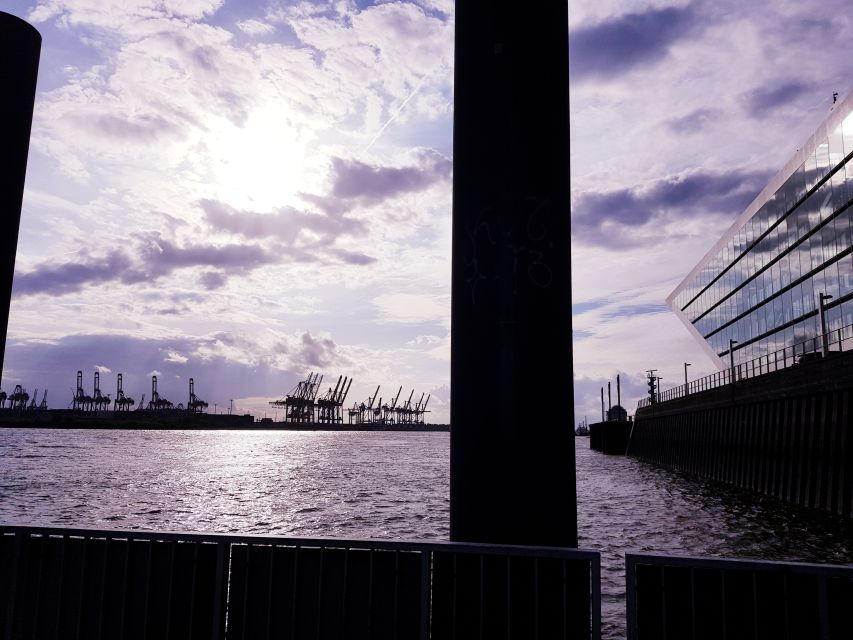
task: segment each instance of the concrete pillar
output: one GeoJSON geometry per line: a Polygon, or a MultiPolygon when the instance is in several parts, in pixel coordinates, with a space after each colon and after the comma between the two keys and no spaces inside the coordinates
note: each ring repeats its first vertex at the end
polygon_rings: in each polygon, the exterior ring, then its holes
{"type": "Polygon", "coordinates": [[[0,11],[0,102],[0,198],[0,297],[0,375],[2,370],[22,202],[41,42],[41,36],[31,25],[12,15],[0,11]]]}
{"type": "Polygon", "coordinates": [[[458,541],[577,546],[571,332],[567,2],[518,3],[498,0],[489,3],[457,2],[456,7],[453,221],[452,387],[450,497],[451,538],[458,541]]]}

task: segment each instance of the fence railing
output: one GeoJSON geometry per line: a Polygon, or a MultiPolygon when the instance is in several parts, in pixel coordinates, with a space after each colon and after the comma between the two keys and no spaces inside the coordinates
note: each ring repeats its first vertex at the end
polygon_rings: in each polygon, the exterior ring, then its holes
{"type": "MultiPolygon", "coordinates": [[[[735,382],[756,377],[803,363],[811,359],[822,359],[824,334],[806,340],[748,361],[698,379],[656,393],[654,403],[662,403],[728,385],[735,382]]],[[[846,325],[825,334],[828,351],[828,355],[853,349],[853,325],[846,325]]],[[[650,397],[639,400],[638,408],[648,407],[653,404],[650,397]]]]}
{"type": "Polygon", "coordinates": [[[558,548],[427,542],[295,538],[0,526],[0,638],[114,639],[131,638],[248,638],[370,638],[428,639],[514,637],[600,638],[600,561],[598,553],[558,548]]]}
{"type": "Polygon", "coordinates": [[[853,603],[853,566],[847,566],[717,559],[666,557],[642,554],[626,554],[626,568],[628,640],[655,640],[666,638],[689,640],[729,638],[795,640],[841,640],[851,638],[850,614],[853,603]]]}

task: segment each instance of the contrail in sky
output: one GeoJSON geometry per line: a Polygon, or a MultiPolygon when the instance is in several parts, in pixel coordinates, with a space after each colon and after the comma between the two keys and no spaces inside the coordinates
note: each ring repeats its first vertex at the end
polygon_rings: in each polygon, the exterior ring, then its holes
{"type": "Polygon", "coordinates": [[[417,93],[427,79],[431,77],[435,70],[443,64],[443,61],[434,67],[420,79],[409,95],[394,111],[389,118],[383,125],[369,143],[362,151],[362,153],[368,151],[379,138],[388,126],[395,120],[410,101],[417,93]]]}

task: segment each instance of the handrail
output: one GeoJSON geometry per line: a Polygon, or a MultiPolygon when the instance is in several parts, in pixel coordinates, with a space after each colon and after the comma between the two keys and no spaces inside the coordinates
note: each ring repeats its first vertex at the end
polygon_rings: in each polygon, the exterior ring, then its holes
{"type": "Polygon", "coordinates": [[[681,384],[656,394],[654,402],[649,398],[642,398],[637,404],[638,409],[674,400],[729,385],[734,382],[757,377],[800,364],[803,357],[809,354],[816,354],[815,359],[822,358],[823,340],[825,336],[828,350],[832,353],[840,353],[853,347],[853,323],[773,352],[723,370],[689,382],[686,387],[681,384]]]}
{"type": "Polygon", "coordinates": [[[404,638],[491,637],[494,625],[511,618],[519,637],[535,637],[539,629],[562,629],[561,637],[601,639],[600,553],[569,548],[450,542],[286,537],[263,535],[189,533],[67,528],[0,524],[0,637],[177,637],[215,639],[238,637],[399,637],[404,638]]]}

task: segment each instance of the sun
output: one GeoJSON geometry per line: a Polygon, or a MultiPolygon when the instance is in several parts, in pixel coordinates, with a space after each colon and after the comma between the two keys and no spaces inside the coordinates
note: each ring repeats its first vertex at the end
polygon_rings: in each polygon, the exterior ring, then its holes
{"type": "Polygon", "coordinates": [[[294,124],[286,109],[276,105],[267,105],[254,110],[240,127],[229,120],[219,122],[205,142],[210,152],[213,189],[218,198],[237,208],[264,211],[293,203],[302,183],[306,156],[306,142],[310,136],[305,128],[294,124]]]}

